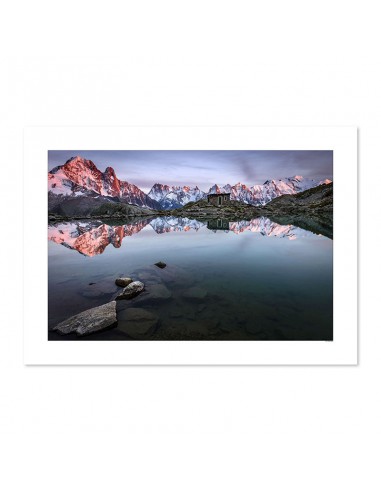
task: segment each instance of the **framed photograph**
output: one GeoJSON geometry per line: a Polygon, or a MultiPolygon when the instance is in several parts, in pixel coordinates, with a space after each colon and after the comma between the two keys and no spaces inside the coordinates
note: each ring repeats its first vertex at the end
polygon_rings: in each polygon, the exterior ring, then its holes
{"type": "Polygon", "coordinates": [[[230,127],[75,127],[71,128],[26,128],[24,138],[25,163],[24,172],[24,360],[26,364],[182,364],[186,365],[357,364],[357,129],[349,127],[290,128],[230,127]]]}

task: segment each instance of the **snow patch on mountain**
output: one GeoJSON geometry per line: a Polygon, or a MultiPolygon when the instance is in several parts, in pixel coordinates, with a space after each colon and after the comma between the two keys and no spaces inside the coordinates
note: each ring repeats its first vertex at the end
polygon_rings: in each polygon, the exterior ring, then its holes
{"type": "Polygon", "coordinates": [[[93,196],[96,194],[99,196],[118,198],[122,202],[133,204],[145,208],[160,209],[159,203],[153,200],[135,185],[118,179],[112,167],[107,167],[104,172],[101,172],[92,161],[77,156],[70,159],[62,166],[57,166],[48,173],[48,191],[56,195],[62,195],[62,197],[70,197],[89,194],[93,196]]]}
{"type": "Polygon", "coordinates": [[[300,176],[296,176],[275,180],[267,180],[261,185],[248,186],[239,182],[233,186],[229,184],[222,186],[215,185],[210,188],[208,194],[221,193],[231,193],[231,200],[241,201],[245,203],[257,206],[266,204],[278,196],[285,194],[294,194],[317,186],[321,184],[327,184],[331,182],[331,180],[327,179],[323,181],[318,181],[300,176]]]}
{"type": "Polygon", "coordinates": [[[206,197],[206,193],[200,190],[197,186],[193,188],[188,186],[169,186],[156,183],[151,189],[148,195],[151,199],[156,200],[160,205],[162,209],[168,210],[182,207],[183,206],[190,202],[195,202],[206,197]]]}
{"type": "Polygon", "coordinates": [[[230,193],[232,199],[256,206],[265,205],[275,198],[284,194],[294,194],[317,186],[321,184],[328,184],[332,180],[326,179],[321,181],[305,178],[298,175],[280,179],[267,180],[263,184],[250,186],[239,182],[234,185],[227,184],[223,185],[214,184],[206,194],[197,186],[193,187],[187,186],[172,186],[156,183],[147,194],[135,185],[118,179],[112,167],[107,167],[104,172],[100,171],[92,161],[76,156],[68,160],[64,165],[55,167],[48,174],[48,191],[54,195],[64,198],[84,195],[96,197],[101,196],[136,205],[145,208],[170,210],[182,207],[191,202],[195,202],[206,198],[208,194],[230,193]]]}
{"type": "Polygon", "coordinates": [[[148,224],[149,220],[143,220],[134,224],[129,224],[117,226],[113,226],[105,224],[100,221],[80,222],[76,221],[49,225],[48,230],[48,239],[58,244],[60,244],[70,249],[76,250],[83,255],[92,257],[103,253],[106,247],[111,243],[116,249],[121,246],[123,238],[138,233],[148,224]]]}
{"type": "Polygon", "coordinates": [[[249,221],[241,220],[243,221],[231,222],[229,224],[229,230],[237,234],[239,234],[248,231],[255,233],[259,233],[264,236],[271,237],[271,236],[283,238],[290,240],[294,240],[300,237],[313,237],[314,235],[311,231],[304,230],[292,225],[281,225],[272,221],[268,217],[263,217],[256,218],[249,221]]]}
{"type": "Polygon", "coordinates": [[[206,226],[206,224],[195,219],[175,217],[157,217],[150,222],[150,226],[159,234],[171,232],[179,232],[193,230],[197,231],[201,228],[206,226]]]}

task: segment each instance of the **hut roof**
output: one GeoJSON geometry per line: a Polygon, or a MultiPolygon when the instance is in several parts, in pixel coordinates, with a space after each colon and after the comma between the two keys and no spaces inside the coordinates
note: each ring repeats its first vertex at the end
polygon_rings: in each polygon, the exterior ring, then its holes
{"type": "Polygon", "coordinates": [[[232,194],[230,193],[209,193],[211,194],[207,194],[207,196],[222,196],[226,195],[230,196],[232,194]]]}

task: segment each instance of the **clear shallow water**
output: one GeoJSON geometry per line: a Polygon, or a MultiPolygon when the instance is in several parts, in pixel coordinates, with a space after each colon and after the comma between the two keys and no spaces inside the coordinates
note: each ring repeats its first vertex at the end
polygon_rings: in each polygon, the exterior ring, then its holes
{"type": "MultiPolygon", "coordinates": [[[[130,301],[117,301],[118,321],[118,327],[83,338],[87,340],[131,340],[136,338],[154,340],[333,340],[333,298],[332,259],[333,243],[331,239],[291,225],[280,225],[264,217],[247,221],[232,222],[212,220],[201,222],[194,219],[157,217],[123,224],[81,221],[50,224],[49,229],[49,328],[79,312],[112,300],[120,290],[114,283],[116,277],[123,275],[145,282],[146,292],[130,301]],[[122,320],[130,307],[146,309],[157,317],[158,322],[152,330],[144,336],[132,337],[128,334],[128,321],[122,320]],[[153,264],[160,260],[168,264],[163,271],[153,264]]],[[[74,336],[61,336],[49,330],[49,340],[81,339],[74,336]]]]}

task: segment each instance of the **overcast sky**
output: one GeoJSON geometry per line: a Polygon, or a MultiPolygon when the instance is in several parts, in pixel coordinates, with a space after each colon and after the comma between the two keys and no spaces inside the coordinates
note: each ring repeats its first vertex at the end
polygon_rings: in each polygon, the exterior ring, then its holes
{"type": "Polygon", "coordinates": [[[107,166],[113,167],[118,178],[135,184],[146,192],[150,190],[153,184],[158,183],[172,185],[181,185],[197,186],[206,192],[214,184],[224,185],[228,183],[232,185],[240,182],[250,186],[257,184],[261,184],[268,179],[278,179],[298,175],[319,180],[327,178],[333,179],[333,151],[197,151],[99,151],[71,150],[59,151],[53,150],[48,153],[49,170],[55,166],[64,164],[69,158],[77,155],[93,161],[98,168],[103,172],[107,166]]]}

